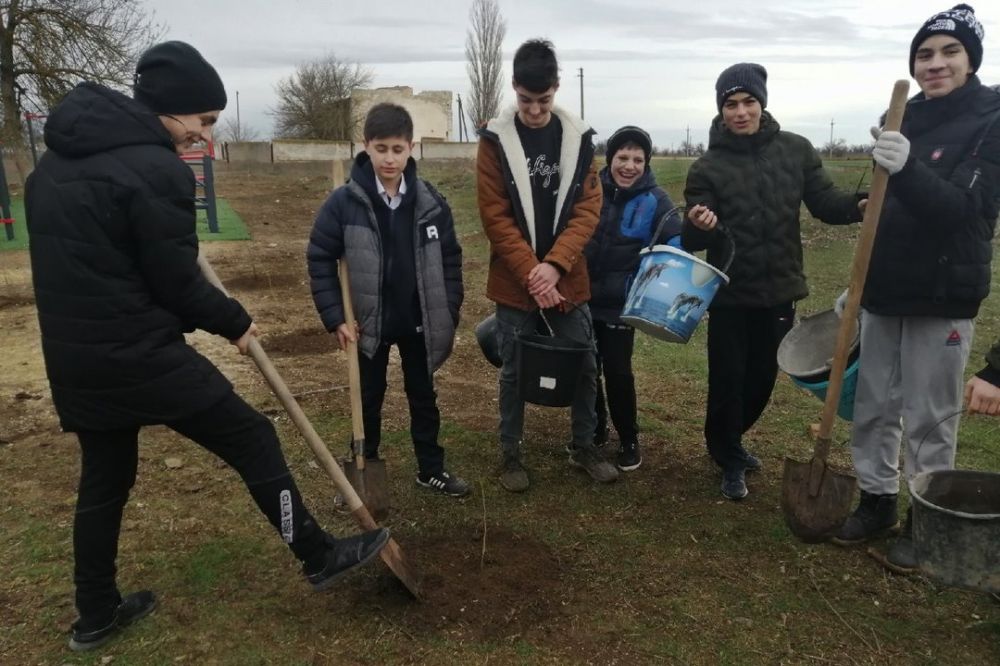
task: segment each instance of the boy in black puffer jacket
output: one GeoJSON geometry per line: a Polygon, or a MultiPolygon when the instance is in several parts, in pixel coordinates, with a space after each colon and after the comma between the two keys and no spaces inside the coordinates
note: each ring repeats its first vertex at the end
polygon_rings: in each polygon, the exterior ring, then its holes
{"type": "Polygon", "coordinates": [[[122,514],[136,478],[140,427],[161,423],[205,447],[238,471],[255,502],[302,564],[304,574],[315,589],[324,589],[347,572],[373,559],[389,539],[383,528],[340,540],[325,533],[308,512],[287,466],[273,424],[235,394],[228,380],[215,366],[185,342],[184,334],[197,328],[226,337],[244,354],[258,330],[241,304],[211,285],[198,268],[194,175],[177,155],[212,137],[212,129],[228,100],[217,72],[191,45],[168,41],[146,50],[137,64],[133,99],[93,82],[77,85],[53,111],[45,126],[46,152],[26,183],[26,208],[33,276],[45,364],[62,429],[78,434],[82,462],[73,531],[77,619],[69,645],[74,651],[91,650],[107,642],[117,631],[151,612],[157,601],[150,590],[121,595],[116,584],[116,561],[122,514]]]}
{"type": "Polygon", "coordinates": [[[777,375],[776,348],[794,322],[795,302],[807,296],[800,228],[800,209],[803,201],[812,215],[829,224],[845,224],[860,221],[862,215],[855,195],[838,190],[823,167],[819,155],[806,138],[782,130],[767,110],[766,70],[758,64],[740,63],[724,70],[715,84],[719,113],[712,125],[708,152],[690,168],[684,195],[689,207],[682,238],[686,250],[708,249],[709,262],[719,265],[727,251],[715,226],[723,223],[734,239],[737,252],[728,272],[731,281],[720,289],[711,305],[708,332],[709,390],[704,434],[710,454],[723,471],[722,495],[735,501],[748,495],[744,472],[760,468],[760,461],[744,449],[741,436],[757,421],[769,401],[777,375]]]}
{"type": "MultiPolygon", "coordinates": [[[[625,126],[613,133],[607,142],[606,165],[600,173],[604,194],[599,225],[585,248],[591,285],[590,307],[593,318],[598,355],[597,416],[596,445],[607,441],[609,412],[620,441],[616,462],[620,470],[629,471],[637,469],[642,461],[639,444],[635,385],[631,362],[634,342],[634,329],[619,319],[626,299],[628,285],[639,264],[639,251],[650,244],[660,221],[674,206],[666,192],[658,186],[650,166],[652,143],[648,134],[636,126],[625,126]]],[[[656,242],[679,245],[682,217],[675,212],[664,225],[656,242]]]]}
{"type": "Polygon", "coordinates": [[[451,211],[443,197],[416,175],[416,163],[411,156],[414,123],[404,107],[384,102],[371,107],[364,124],[365,151],[357,155],[348,184],[336,189],[319,211],[308,243],[307,258],[314,303],[326,329],[335,334],[342,349],[358,338],[366,458],[377,459],[381,432],[381,417],[390,347],[395,344],[401,357],[404,383],[411,416],[411,432],[418,465],[417,484],[453,497],[469,493],[468,483],[444,470],[444,451],[438,441],[440,418],[432,376],[451,353],[463,298],[462,251],[456,236],[451,211]],[[339,261],[347,261],[353,305],[359,330],[351,331],[346,324],[337,267],[339,261]]]}

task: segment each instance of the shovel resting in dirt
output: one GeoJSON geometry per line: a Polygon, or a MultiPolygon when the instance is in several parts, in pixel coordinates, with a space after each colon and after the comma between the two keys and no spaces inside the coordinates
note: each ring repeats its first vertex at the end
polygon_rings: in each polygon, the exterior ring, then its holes
{"type": "MultiPolygon", "coordinates": [[[[840,397],[844,373],[857,323],[859,307],[880,215],[885,197],[889,175],[883,167],[875,166],[859,239],[854,253],[847,299],[842,313],[820,426],[811,461],[803,462],[785,458],[781,503],[786,523],[795,536],[807,542],[824,541],[842,524],[849,514],[857,481],[853,475],[834,470],[827,463],[834,419],[840,397]]],[[[909,88],[908,80],[900,80],[895,83],[884,129],[899,131],[909,88]]]]}
{"type": "MultiPolygon", "coordinates": [[[[357,340],[348,342],[346,350],[348,366],[352,424],[352,444],[351,449],[353,460],[348,459],[343,462],[345,474],[364,502],[377,520],[384,519],[388,513],[389,507],[388,479],[384,460],[378,459],[366,459],[364,450],[365,446],[365,434],[362,408],[358,349],[357,340]]],[[[346,260],[340,260],[339,265],[339,275],[346,325],[353,331],[357,331],[350,291],[350,284],[346,260]]]]}
{"type": "MultiPolygon", "coordinates": [[[[304,438],[320,464],[331,478],[360,527],[366,530],[377,529],[377,523],[350,483],[339,465],[308,419],[258,341],[252,337],[249,346],[249,353],[277,397],[304,438]]],[[[420,578],[416,571],[409,563],[395,539],[391,539],[380,552],[380,557],[394,574],[415,598],[420,599],[420,578]]],[[[208,281],[225,294],[229,294],[205,257],[199,254],[198,263],[208,281]]]]}

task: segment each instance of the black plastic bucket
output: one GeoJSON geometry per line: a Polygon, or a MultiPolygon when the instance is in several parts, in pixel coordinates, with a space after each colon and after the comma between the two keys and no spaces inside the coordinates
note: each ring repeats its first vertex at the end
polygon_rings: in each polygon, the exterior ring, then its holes
{"type": "Polygon", "coordinates": [[[519,333],[515,340],[515,352],[519,397],[526,402],[551,407],[566,407],[572,404],[582,373],[586,354],[594,353],[591,345],[555,335],[540,335],[536,333],[519,333]]]}
{"type": "Polygon", "coordinates": [[[909,482],[913,511],[913,540],[919,567],[929,577],[943,584],[996,594],[1000,594],[1000,474],[982,471],[946,470],[918,474],[909,482]]]}

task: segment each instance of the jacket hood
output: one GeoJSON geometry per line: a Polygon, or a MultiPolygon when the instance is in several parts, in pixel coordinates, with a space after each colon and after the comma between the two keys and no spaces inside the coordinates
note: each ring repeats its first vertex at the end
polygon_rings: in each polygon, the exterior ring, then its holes
{"type": "Polygon", "coordinates": [[[44,128],[45,146],[66,157],[79,158],[130,145],[161,145],[170,150],[174,151],[174,144],[169,134],[155,114],[134,100],[114,90],[92,82],[83,82],[71,90],[49,116],[44,128]]]}
{"type": "MultiPolygon", "coordinates": [[[[372,202],[384,202],[378,192],[376,182],[376,178],[370,157],[367,152],[361,151],[356,156],[352,168],[350,178],[361,186],[372,202]]],[[[410,156],[403,170],[403,177],[406,183],[406,191],[403,197],[403,203],[409,203],[416,195],[416,161],[410,156]]]]}
{"type": "Polygon", "coordinates": [[[768,111],[764,110],[761,114],[761,118],[759,130],[751,135],[735,135],[725,127],[721,114],[717,115],[713,121],[710,131],[709,142],[709,148],[723,148],[735,151],[744,152],[755,150],[760,146],[772,140],[780,130],[780,125],[768,111]]]}

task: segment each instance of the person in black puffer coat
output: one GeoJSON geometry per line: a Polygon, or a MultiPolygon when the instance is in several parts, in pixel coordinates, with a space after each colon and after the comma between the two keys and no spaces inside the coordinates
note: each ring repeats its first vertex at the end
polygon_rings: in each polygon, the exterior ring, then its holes
{"type": "Polygon", "coordinates": [[[227,99],[217,72],[191,45],[168,41],[146,50],[137,65],[133,99],[93,82],[77,85],[52,112],[44,128],[47,150],[26,183],[26,211],[33,280],[45,362],[55,407],[64,430],[76,433],[81,449],[81,475],[73,530],[77,619],[69,642],[72,650],[89,650],[104,644],[116,631],[151,612],[157,602],[149,590],[121,596],[116,585],[116,559],[122,514],[137,473],[139,429],[144,425],[163,424],[205,447],[238,471],[255,502],[303,565],[303,572],[315,589],[323,589],[344,573],[371,560],[388,541],[388,531],[377,529],[348,539],[335,539],[315,524],[288,470],[272,422],[241,400],[217,368],[185,342],[184,334],[197,328],[226,337],[245,354],[257,329],[242,305],[212,286],[198,269],[194,173],[177,155],[210,136],[227,99]]]}
{"type": "Polygon", "coordinates": [[[803,201],[813,216],[829,224],[845,224],[860,221],[862,215],[856,195],[838,190],[823,167],[819,155],[806,138],[782,130],[767,110],[766,70],[758,64],[740,63],[723,71],[716,84],[716,100],[720,113],[711,126],[709,149],[689,170],[685,192],[688,212],[682,236],[683,248],[692,251],[708,247],[708,262],[721,266],[730,249],[716,225],[725,225],[735,244],[735,258],[727,272],[731,282],[721,288],[711,304],[708,326],[709,386],[705,433],[709,453],[723,471],[722,494],[731,500],[746,497],[745,471],[760,468],[760,461],[742,447],[742,435],[757,421],[769,401],[777,375],[776,353],[779,343],[794,323],[795,303],[809,294],[804,273],[799,211],[803,201]]]}
{"type": "MultiPolygon", "coordinates": [[[[674,207],[667,193],[658,186],[650,166],[652,143],[648,134],[636,126],[625,126],[613,133],[607,141],[606,165],[600,173],[604,194],[599,225],[585,248],[591,285],[590,307],[593,318],[598,353],[597,420],[595,443],[602,444],[607,440],[609,411],[620,441],[616,462],[620,470],[630,471],[639,467],[641,463],[634,377],[631,363],[634,341],[634,329],[620,320],[630,282],[639,264],[639,251],[650,245],[659,223],[674,207]]],[[[655,242],[679,245],[683,218],[675,211],[666,220],[655,242]]]]}
{"type": "MultiPolygon", "coordinates": [[[[907,104],[900,132],[874,130],[873,159],[891,174],[862,298],[861,348],[852,437],[852,454],[861,492],[859,505],[833,538],[841,545],[860,543],[898,527],[899,457],[903,449],[906,476],[953,468],[965,370],[973,337],[973,321],[991,285],[992,240],[1000,207],[1000,93],[983,85],[975,74],[983,59],[983,29],[969,5],[959,5],[930,17],[911,41],[909,68],[921,90],[907,104]]],[[[888,551],[886,561],[896,572],[916,569],[909,514],[901,535],[888,551]]],[[[980,373],[984,381],[999,379],[990,365],[980,373]]]]}

